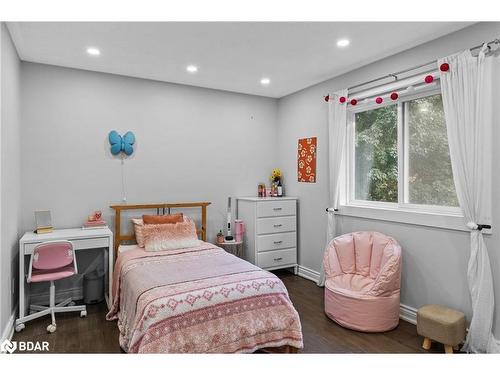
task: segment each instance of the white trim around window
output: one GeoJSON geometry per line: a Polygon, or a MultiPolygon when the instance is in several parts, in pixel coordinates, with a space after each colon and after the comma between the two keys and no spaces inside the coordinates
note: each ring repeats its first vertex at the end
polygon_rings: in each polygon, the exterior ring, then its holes
{"type": "MultiPolygon", "coordinates": [[[[470,232],[470,229],[466,227],[462,213],[438,213],[434,211],[430,212],[426,212],[422,210],[413,210],[409,208],[375,206],[363,205],[356,205],[352,204],[348,204],[340,205],[338,210],[337,215],[363,218],[367,219],[384,221],[415,225],[461,231],[470,232]]],[[[492,230],[483,230],[483,234],[488,234],[492,230]]]]}
{"type": "MultiPolygon", "coordinates": [[[[343,182],[341,186],[339,208],[337,214],[343,216],[359,217],[368,219],[402,223],[461,231],[471,231],[465,226],[464,218],[459,207],[438,206],[411,204],[404,201],[408,195],[407,179],[402,176],[398,176],[398,194],[400,198],[398,203],[356,200],[354,198],[354,168],[353,170],[355,140],[354,117],[355,113],[382,107],[373,103],[366,103],[361,102],[358,106],[349,108],[347,123],[346,144],[343,162],[343,182]]],[[[407,141],[408,137],[404,135],[408,125],[403,120],[404,102],[414,99],[441,93],[439,83],[435,82],[434,84],[414,90],[403,95],[397,103],[398,113],[398,170],[406,174],[408,170],[408,158],[405,153],[408,148],[407,141]]],[[[484,230],[485,234],[492,232],[484,230]]]]}

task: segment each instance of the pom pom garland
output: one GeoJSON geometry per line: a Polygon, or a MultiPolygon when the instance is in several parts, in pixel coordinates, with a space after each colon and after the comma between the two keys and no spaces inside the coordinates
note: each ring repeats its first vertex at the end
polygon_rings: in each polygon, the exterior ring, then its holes
{"type": "MultiPolygon", "coordinates": [[[[349,103],[353,106],[358,105],[358,100],[353,98],[354,99],[349,99],[344,96],[338,98],[340,104],[349,103]]],[[[450,65],[447,63],[442,63],[439,67],[440,72],[448,72],[450,69],[450,65]]],[[[424,81],[427,84],[431,84],[436,78],[432,75],[425,76],[424,81]]],[[[389,96],[390,99],[394,101],[398,100],[399,96],[398,92],[392,92],[389,96]]],[[[374,101],[378,104],[382,104],[384,100],[383,97],[377,97],[374,101]]],[[[408,93],[412,92],[416,89],[412,86],[410,86],[403,92],[408,93]]],[[[324,99],[327,103],[331,99],[330,95],[324,96],[324,99]]]]}
{"type": "Polygon", "coordinates": [[[445,72],[449,71],[449,67],[450,68],[448,63],[444,63],[440,65],[440,70],[441,72],[445,72]]]}

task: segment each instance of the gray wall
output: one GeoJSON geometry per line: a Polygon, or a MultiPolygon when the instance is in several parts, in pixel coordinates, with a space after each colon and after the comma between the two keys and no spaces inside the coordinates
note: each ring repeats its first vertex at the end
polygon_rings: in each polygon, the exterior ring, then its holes
{"type": "MultiPolygon", "coordinates": [[[[328,93],[396,71],[423,63],[499,37],[500,33],[500,23],[481,23],[348,73],[280,99],[278,119],[279,149],[279,164],[284,170],[287,193],[300,198],[299,244],[299,261],[301,265],[316,271],[320,270],[325,242],[326,219],[325,208],[328,204],[328,173],[327,108],[322,97],[328,93]],[[313,184],[296,182],[296,156],[297,138],[318,136],[317,183],[313,184]]],[[[340,234],[358,230],[377,230],[392,236],[400,241],[404,249],[403,260],[402,303],[416,308],[429,303],[440,303],[466,311],[470,315],[471,308],[466,278],[466,271],[469,252],[468,233],[350,217],[341,217],[338,229],[340,234]]],[[[494,162],[493,179],[493,222],[494,234],[487,238],[493,269],[497,304],[495,329],[496,337],[500,336],[500,221],[500,200],[497,194],[500,188],[500,165],[494,162]]],[[[493,139],[500,139],[498,110],[495,121],[493,139]]],[[[495,104],[499,101],[500,74],[496,74],[496,85],[495,104]]],[[[492,160],[499,160],[499,152],[496,146],[492,160]]]]}
{"type": "Polygon", "coordinates": [[[80,226],[91,210],[102,209],[106,220],[111,221],[109,205],[122,201],[120,160],[110,155],[106,135],[115,128],[121,135],[130,129],[135,132],[137,142],[134,155],[125,161],[127,203],[147,203],[171,201],[212,201],[208,211],[209,238],[214,238],[217,230],[222,228],[228,196],[254,193],[258,182],[264,181],[276,158],[276,145],[277,100],[126,77],[22,62],[23,112],[22,172],[23,194],[22,223],[25,230],[34,226],[33,210],[45,208],[52,210],[53,224],[59,228],[80,226]]]}
{"type": "Polygon", "coordinates": [[[20,156],[19,148],[20,144],[20,62],[16,51],[13,45],[7,28],[2,22],[0,26],[1,48],[1,59],[0,63],[1,71],[0,85],[1,89],[1,102],[0,106],[1,118],[0,141],[0,207],[1,211],[0,222],[0,278],[0,335],[7,334],[6,326],[15,308],[15,299],[16,284],[11,284],[13,278],[17,281],[17,266],[18,242],[20,231],[20,156]]]}

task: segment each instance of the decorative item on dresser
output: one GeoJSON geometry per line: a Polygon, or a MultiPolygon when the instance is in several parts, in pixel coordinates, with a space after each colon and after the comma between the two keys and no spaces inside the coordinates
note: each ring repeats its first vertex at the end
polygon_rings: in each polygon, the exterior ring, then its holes
{"type": "Polygon", "coordinates": [[[278,168],[274,168],[270,176],[271,188],[271,194],[268,196],[275,197],[281,197],[284,195],[283,192],[283,187],[282,182],[283,176],[281,170],[278,168]]]}
{"type": "Polygon", "coordinates": [[[251,197],[239,197],[237,201],[237,217],[245,222],[244,251],[244,259],[266,270],[272,270],[293,267],[296,275],[298,270],[297,257],[297,246],[296,225],[297,197],[269,197],[265,198],[251,197]]]}

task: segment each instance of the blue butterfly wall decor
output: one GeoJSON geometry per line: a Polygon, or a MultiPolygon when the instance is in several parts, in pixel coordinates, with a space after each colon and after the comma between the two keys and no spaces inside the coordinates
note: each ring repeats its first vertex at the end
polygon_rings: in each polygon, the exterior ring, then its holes
{"type": "Polygon", "coordinates": [[[130,131],[126,132],[123,137],[118,134],[114,129],[108,135],[109,142],[111,146],[111,152],[113,155],[117,155],[121,152],[125,153],[128,156],[132,155],[133,151],[133,146],[135,142],[135,135],[130,131]]]}

